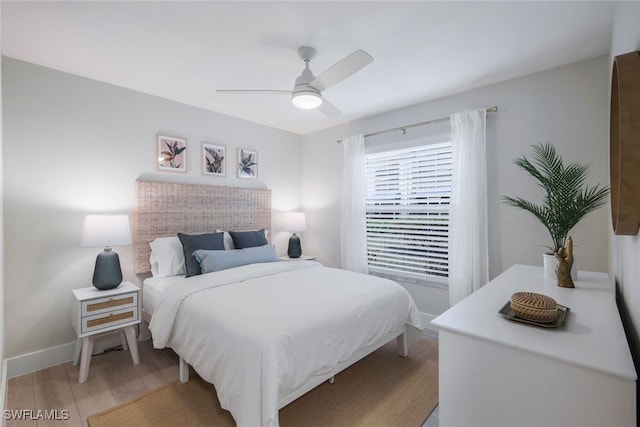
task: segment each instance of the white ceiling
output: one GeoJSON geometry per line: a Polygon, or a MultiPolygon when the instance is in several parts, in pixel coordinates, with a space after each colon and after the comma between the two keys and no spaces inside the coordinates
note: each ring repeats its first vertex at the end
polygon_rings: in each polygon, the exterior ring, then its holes
{"type": "Polygon", "coordinates": [[[20,2],[2,1],[2,53],[7,56],[301,134],[317,131],[340,123],[520,76],[606,53],[609,49],[614,4],[610,2],[426,2],[342,2],[336,1],[314,2],[94,2],[20,2]],[[326,90],[323,95],[346,115],[343,121],[330,120],[317,111],[299,110],[291,104],[289,96],[274,94],[219,94],[216,89],[258,88],[291,90],[295,79],[304,68],[295,50],[304,45],[315,47],[319,52],[310,65],[316,75],[356,49],[363,49],[375,58],[372,63],[348,79],[326,90]]]}

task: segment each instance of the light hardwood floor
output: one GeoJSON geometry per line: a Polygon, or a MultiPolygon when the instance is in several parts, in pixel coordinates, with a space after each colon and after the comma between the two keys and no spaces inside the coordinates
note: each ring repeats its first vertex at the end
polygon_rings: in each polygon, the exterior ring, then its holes
{"type": "MultiPolygon", "coordinates": [[[[179,378],[178,366],[179,362],[178,356],[170,349],[154,350],[151,341],[139,341],[140,364],[133,365],[129,351],[113,351],[92,356],[87,382],[78,384],[79,366],[75,366],[70,362],[24,375],[8,380],[7,401],[6,410],[15,410],[19,409],[32,410],[35,418],[38,410],[57,410],[59,414],[64,410],[68,411],[69,416],[67,420],[50,421],[46,420],[7,420],[5,426],[10,427],[32,427],[55,426],[75,427],[88,426],[87,417],[167,384],[179,378]]],[[[437,407],[431,417],[421,427],[438,427],[437,407]]]]}
{"type": "Polygon", "coordinates": [[[64,410],[68,411],[68,420],[49,421],[45,420],[6,420],[6,426],[31,427],[56,426],[75,427],[87,426],[87,416],[109,408],[178,379],[178,356],[171,350],[154,350],[150,341],[139,342],[141,364],[133,365],[129,351],[113,351],[92,356],[87,382],[82,384],[78,383],[79,365],[75,366],[70,362],[14,378],[8,380],[7,401],[7,410],[21,409],[34,410],[33,418],[37,418],[36,414],[38,410],[58,410],[59,415],[64,410]]]}

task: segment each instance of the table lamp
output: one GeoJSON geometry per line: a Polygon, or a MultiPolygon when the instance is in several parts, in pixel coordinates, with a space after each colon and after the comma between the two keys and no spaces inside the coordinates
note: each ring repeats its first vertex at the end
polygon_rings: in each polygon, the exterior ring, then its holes
{"type": "Polygon", "coordinates": [[[111,246],[126,245],[132,244],[128,215],[86,215],[84,220],[81,241],[81,246],[103,246],[105,250],[97,255],[93,277],[93,284],[97,289],[104,290],[115,288],[121,283],[123,278],[120,264],[118,254],[111,249],[111,246]]]}
{"type": "Polygon", "coordinates": [[[296,234],[296,232],[300,232],[306,230],[306,221],[304,212],[285,212],[283,220],[283,229],[286,231],[291,231],[293,233],[289,240],[287,255],[291,258],[299,258],[302,253],[300,239],[296,234]]]}

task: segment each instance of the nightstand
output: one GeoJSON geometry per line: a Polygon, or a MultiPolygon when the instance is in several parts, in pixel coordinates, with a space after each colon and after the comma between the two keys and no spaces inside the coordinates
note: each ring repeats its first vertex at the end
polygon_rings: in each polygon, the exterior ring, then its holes
{"type": "Polygon", "coordinates": [[[90,287],[73,290],[72,325],[77,334],[77,338],[73,364],[77,365],[80,358],[80,365],[79,382],[84,383],[87,379],[95,336],[105,333],[120,330],[123,348],[129,349],[134,364],[139,364],[139,353],[136,339],[135,326],[141,322],[140,317],[139,299],[140,288],[129,282],[124,281],[118,287],[108,290],[99,290],[94,287],[90,287]]]}
{"type": "Polygon", "coordinates": [[[303,255],[299,256],[301,257],[295,258],[291,258],[288,256],[282,256],[278,257],[280,261],[297,261],[310,260],[314,260],[317,258],[313,256],[303,255]]]}

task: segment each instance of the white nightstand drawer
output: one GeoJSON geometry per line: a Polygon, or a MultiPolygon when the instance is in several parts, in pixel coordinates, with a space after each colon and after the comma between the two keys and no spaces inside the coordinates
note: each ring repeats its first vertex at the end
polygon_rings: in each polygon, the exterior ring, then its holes
{"type": "Polygon", "coordinates": [[[94,315],[120,309],[131,307],[137,307],[138,303],[137,299],[138,297],[138,292],[131,292],[125,294],[102,298],[98,298],[84,301],[81,304],[81,314],[83,317],[89,315],[94,315]]]}
{"type": "Polygon", "coordinates": [[[124,308],[82,318],[81,331],[82,334],[89,332],[113,327],[119,325],[137,321],[139,317],[138,314],[138,307],[136,306],[124,308]]]}

